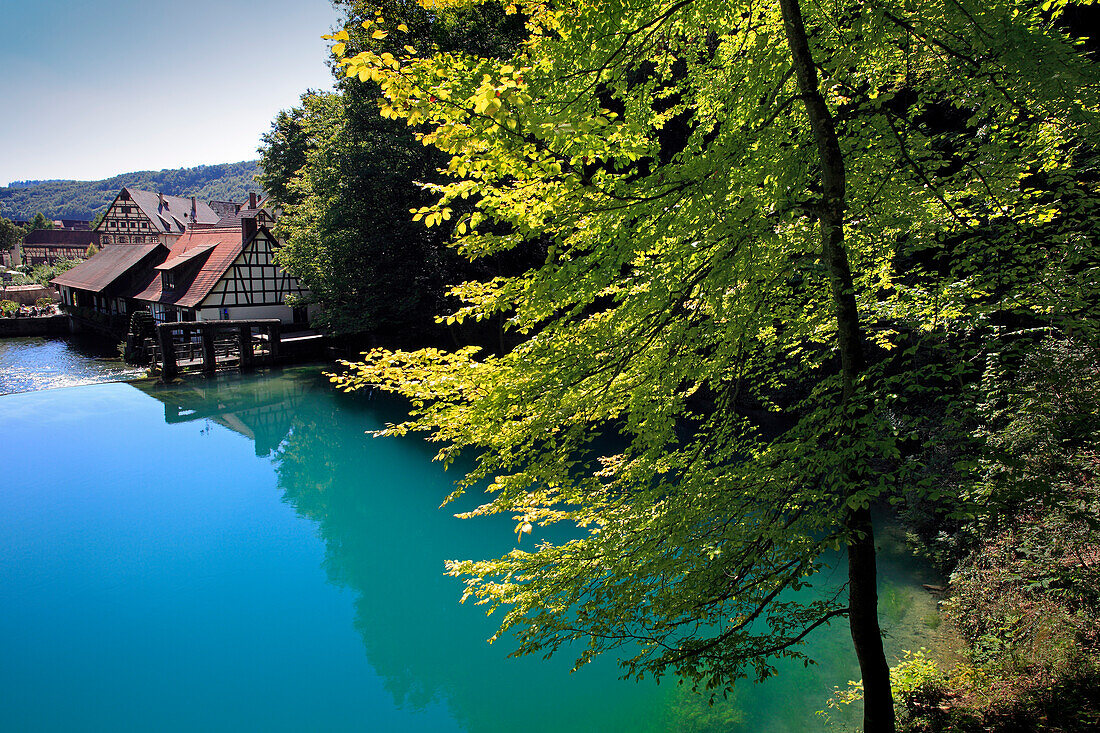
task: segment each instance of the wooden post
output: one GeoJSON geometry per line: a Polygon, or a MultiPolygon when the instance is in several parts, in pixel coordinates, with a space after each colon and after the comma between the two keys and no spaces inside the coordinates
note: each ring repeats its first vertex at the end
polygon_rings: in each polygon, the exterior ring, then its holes
{"type": "Polygon", "coordinates": [[[167,324],[159,324],[157,327],[157,334],[162,359],[161,376],[162,381],[168,381],[174,378],[178,372],[176,360],[176,354],[172,334],[172,328],[167,324]]]}
{"type": "Polygon", "coordinates": [[[241,370],[251,369],[253,365],[254,356],[250,324],[239,327],[240,362],[239,366],[241,370]]]}
{"type": "Polygon", "coordinates": [[[204,322],[201,327],[201,332],[203,356],[203,371],[206,373],[213,373],[216,369],[217,363],[214,345],[214,332],[213,323],[208,323],[204,322]]]}
{"type": "Polygon", "coordinates": [[[269,364],[274,365],[278,358],[280,349],[281,337],[281,323],[277,322],[270,325],[268,330],[269,340],[269,364]]]}

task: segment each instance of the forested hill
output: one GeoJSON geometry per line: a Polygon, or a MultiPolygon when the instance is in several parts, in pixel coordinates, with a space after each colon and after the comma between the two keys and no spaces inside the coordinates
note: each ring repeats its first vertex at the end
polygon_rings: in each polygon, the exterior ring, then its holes
{"type": "Polygon", "coordinates": [[[154,171],[143,171],[121,174],[104,180],[94,181],[59,180],[38,182],[20,181],[9,187],[0,187],[0,215],[13,220],[28,220],[40,211],[50,218],[89,219],[104,209],[124,186],[183,196],[195,195],[201,200],[245,200],[249,191],[260,191],[254,177],[258,171],[257,160],[243,162],[154,171]]]}

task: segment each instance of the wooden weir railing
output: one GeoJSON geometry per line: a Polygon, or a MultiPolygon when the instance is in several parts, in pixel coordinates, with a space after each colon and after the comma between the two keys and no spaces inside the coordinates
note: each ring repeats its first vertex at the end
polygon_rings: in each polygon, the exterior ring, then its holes
{"type": "MultiPolygon", "coordinates": [[[[201,363],[205,356],[201,340],[185,342],[176,342],[175,347],[177,366],[182,369],[197,363],[201,363]]],[[[216,338],[214,344],[214,353],[216,361],[219,365],[233,362],[239,359],[240,352],[237,338],[216,338]]],[[[160,364],[162,360],[159,344],[150,338],[152,361],[156,364],[160,364]]],[[[267,353],[266,342],[253,338],[253,354],[261,355],[267,353]]]]}
{"type": "Polygon", "coordinates": [[[277,319],[260,319],[163,323],[156,326],[157,341],[152,353],[154,370],[158,367],[163,381],[171,380],[183,368],[200,364],[204,372],[214,372],[220,363],[227,366],[236,358],[238,369],[247,370],[260,363],[273,364],[278,357],[281,335],[281,322],[277,319]]]}

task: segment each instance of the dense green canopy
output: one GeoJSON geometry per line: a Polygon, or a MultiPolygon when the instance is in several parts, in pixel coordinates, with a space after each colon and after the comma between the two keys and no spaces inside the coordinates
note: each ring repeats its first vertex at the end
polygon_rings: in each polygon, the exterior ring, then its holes
{"type": "MultiPolygon", "coordinates": [[[[428,431],[446,462],[468,449],[478,458],[462,489],[488,482],[493,496],[479,511],[512,513],[519,533],[537,534],[529,547],[496,560],[451,562],[452,573],[468,576],[467,596],[501,609],[522,653],[556,651],[568,643],[580,662],[617,648],[629,674],[673,672],[721,690],[746,673],[765,676],[771,656],[798,654],[797,640],[849,607],[844,593],[786,594],[808,582],[829,548],[866,546],[869,532],[851,517],[901,493],[935,493],[905,443],[919,439],[926,414],[962,398],[997,325],[1094,333],[1096,318],[1097,151],[1100,74],[1052,21],[1065,3],[947,0],[806,4],[718,0],[602,1],[510,4],[528,19],[529,39],[510,60],[423,49],[345,48],[346,34],[332,37],[347,74],[381,85],[383,116],[407,121],[424,141],[448,154],[449,183],[430,186],[438,201],[414,212],[428,227],[455,226],[455,248],[472,259],[550,244],[545,262],[519,276],[461,283],[452,292],[464,302],[447,320],[505,318],[521,343],[504,355],[485,356],[476,349],[373,352],[340,383],[349,388],[376,383],[412,399],[413,417],[386,432],[428,431]],[[542,542],[541,527],[565,520],[584,530],[575,540],[542,542]],[[801,37],[816,67],[791,62],[801,37]],[[827,155],[822,122],[835,128],[836,156],[827,155]],[[844,324],[844,300],[854,303],[855,323],[844,324]],[[837,277],[839,261],[852,272],[850,285],[837,277]],[[852,348],[867,357],[841,369],[852,348]]],[[[379,15],[364,24],[376,40],[402,38],[400,20],[379,15]]]]}
{"type": "MultiPolygon", "coordinates": [[[[317,324],[336,334],[369,334],[390,343],[424,343],[440,332],[433,319],[443,306],[446,286],[470,276],[475,270],[446,248],[447,233],[412,223],[408,210],[428,204],[433,199],[417,183],[441,180],[437,170],[446,160],[440,152],[421,145],[404,124],[379,117],[376,87],[349,80],[338,84],[335,92],[304,94],[300,106],[280,114],[263,140],[260,181],[283,212],[278,231],[285,243],[277,255],[281,264],[296,275],[323,306],[317,324]]],[[[497,55],[510,53],[523,26],[498,8],[475,8],[438,17],[409,2],[391,0],[384,5],[404,14],[415,38],[471,53],[497,55]]],[[[359,23],[374,12],[365,3],[351,0],[339,3],[345,13],[346,44],[375,44],[359,23]]]]}

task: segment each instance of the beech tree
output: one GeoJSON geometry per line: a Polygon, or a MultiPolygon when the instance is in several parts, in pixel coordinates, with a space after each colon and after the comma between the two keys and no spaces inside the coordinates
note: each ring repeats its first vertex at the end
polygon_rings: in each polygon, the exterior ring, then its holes
{"type": "MultiPolygon", "coordinates": [[[[510,513],[520,536],[540,534],[501,559],[448,562],[450,573],[467,578],[465,596],[504,612],[500,633],[514,632],[519,653],[575,652],[578,664],[615,649],[628,676],[675,674],[717,692],[744,676],[767,677],[775,657],[800,657],[799,642],[822,624],[846,615],[863,675],[866,731],[895,728],[887,664],[878,625],[872,504],[937,487],[918,480],[901,449],[918,432],[919,411],[969,360],[931,365],[921,351],[951,333],[980,331],[1004,315],[1055,329],[1094,313],[1098,72],[1053,22],[1066,3],[1004,0],[877,0],[800,6],[798,0],[603,0],[507,5],[527,17],[529,40],[507,61],[416,48],[349,50],[341,33],[331,38],[348,76],[380,85],[382,116],[405,120],[427,144],[450,155],[435,203],[411,212],[428,226],[454,226],[453,246],[470,259],[550,243],[545,263],[518,276],[460,283],[451,292],[464,303],[446,321],[503,317],[520,343],[502,356],[476,350],[372,351],[337,382],[348,390],[372,383],[411,399],[411,417],[383,433],[427,432],[445,463],[467,450],[476,462],[456,490],[487,485],[490,496],[474,514],[510,513]],[[826,552],[846,548],[849,580],[843,589],[789,594],[811,584],[826,552]],[[562,521],[579,528],[571,540],[551,539],[542,528],[562,521]]],[[[373,39],[400,38],[405,25],[380,13],[363,23],[373,39]]]]}

